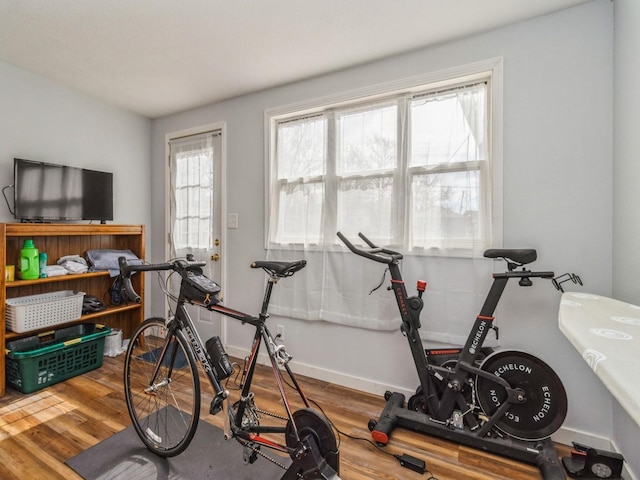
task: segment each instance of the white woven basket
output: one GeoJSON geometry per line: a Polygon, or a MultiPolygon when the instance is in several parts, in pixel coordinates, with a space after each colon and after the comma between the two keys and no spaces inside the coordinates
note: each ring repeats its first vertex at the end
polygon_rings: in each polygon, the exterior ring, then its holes
{"type": "Polygon", "coordinates": [[[17,333],[21,333],[43,328],[79,319],[81,317],[84,293],[71,290],[67,290],[6,299],[6,324],[9,330],[17,333]]]}

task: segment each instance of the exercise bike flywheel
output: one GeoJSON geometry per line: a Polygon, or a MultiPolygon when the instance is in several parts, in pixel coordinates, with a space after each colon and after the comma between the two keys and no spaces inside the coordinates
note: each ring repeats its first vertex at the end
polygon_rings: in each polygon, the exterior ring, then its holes
{"type": "MultiPolygon", "coordinates": [[[[512,388],[524,391],[524,398],[522,402],[512,404],[495,425],[498,429],[511,436],[518,439],[532,441],[545,439],[555,432],[563,424],[567,411],[567,398],[565,390],[558,376],[546,363],[534,356],[524,352],[512,350],[496,351],[486,358],[480,368],[507,381],[512,388]]],[[[477,375],[476,380],[476,395],[481,408],[490,418],[507,399],[507,391],[491,379],[477,375]]]]}

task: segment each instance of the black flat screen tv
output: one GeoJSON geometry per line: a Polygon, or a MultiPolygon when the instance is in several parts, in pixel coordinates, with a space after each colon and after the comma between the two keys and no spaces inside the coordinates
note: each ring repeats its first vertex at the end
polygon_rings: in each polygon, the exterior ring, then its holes
{"type": "Polygon", "coordinates": [[[103,223],[113,219],[113,173],[14,158],[14,218],[24,221],[63,221],[98,220],[103,223]]]}

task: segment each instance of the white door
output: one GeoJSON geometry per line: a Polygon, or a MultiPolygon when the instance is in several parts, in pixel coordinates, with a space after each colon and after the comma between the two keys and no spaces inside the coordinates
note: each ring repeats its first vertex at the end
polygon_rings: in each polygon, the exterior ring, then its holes
{"type": "MultiPolygon", "coordinates": [[[[169,140],[170,189],[171,199],[170,203],[169,242],[170,254],[172,258],[185,257],[189,252],[199,260],[208,262],[203,272],[217,283],[221,284],[223,241],[221,237],[222,201],[221,185],[222,157],[222,128],[217,128],[198,133],[177,135],[169,140]]],[[[221,320],[219,316],[200,307],[189,306],[188,310],[203,341],[214,335],[221,335],[221,320]]],[[[177,296],[179,286],[179,277],[174,274],[169,283],[172,293],[177,296]]]]}

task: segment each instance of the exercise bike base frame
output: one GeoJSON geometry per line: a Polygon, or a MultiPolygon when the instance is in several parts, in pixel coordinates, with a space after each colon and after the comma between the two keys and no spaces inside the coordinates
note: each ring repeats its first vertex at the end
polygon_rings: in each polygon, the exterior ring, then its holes
{"type": "MultiPolygon", "coordinates": [[[[538,441],[529,441],[519,440],[508,436],[498,437],[478,436],[467,430],[455,429],[433,420],[429,415],[404,408],[405,396],[397,392],[386,392],[387,402],[376,424],[381,422],[387,425],[386,431],[380,435],[388,437],[393,429],[399,427],[423,433],[448,440],[471,447],[537,466],[541,473],[544,480],[566,480],[565,474],[554,445],[550,438],[538,441]]],[[[377,440],[374,426],[372,430],[377,442],[384,444],[387,442],[377,440]]]]}

